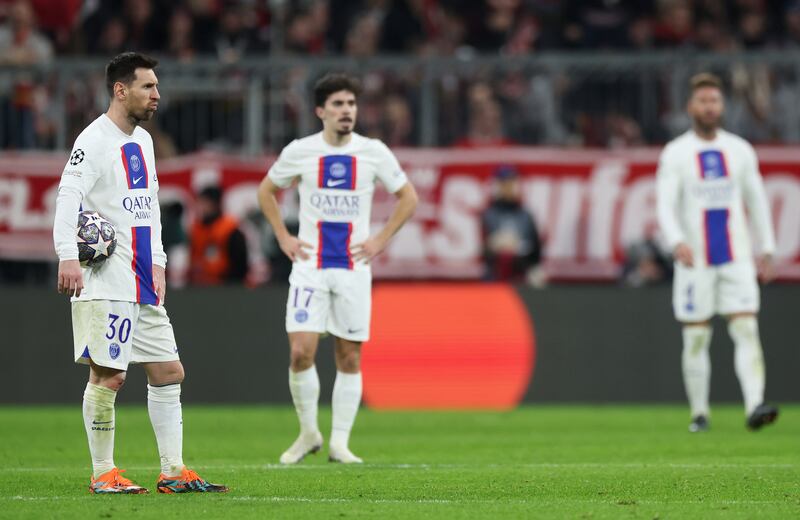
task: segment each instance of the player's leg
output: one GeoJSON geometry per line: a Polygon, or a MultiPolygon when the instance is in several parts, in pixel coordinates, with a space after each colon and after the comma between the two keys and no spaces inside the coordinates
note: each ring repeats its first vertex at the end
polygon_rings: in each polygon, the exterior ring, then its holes
{"type": "Polygon", "coordinates": [[[76,363],[89,364],[89,379],[83,396],[82,411],[93,468],[89,490],[94,493],[146,493],[147,490],[122,477],[114,462],[115,402],[117,393],[125,381],[127,368],[131,355],[131,330],[135,317],[135,309],[132,303],[97,300],[72,303],[73,331],[76,363]]]}
{"type": "Polygon", "coordinates": [[[330,460],[335,462],[354,463],[359,463],[363,460],[354,455],[349,449],[349,438],[360,404],[362,393],[362,381],[360,359],[361,342],[350,341],[336,336],[335,341],[335,357],[337,373],[332,396],[332,430],[330,440],[330,460]]]}
{"type": "Polygon", "coordinates": [[[300,432],[296,440],[280,457],[280,462],[284,464],[294,464],[300,462],[306,455],[318,452],[324,442],[318,426],[318,406],[320,387],[315,361],[320,333],[324,332],[330,300],[330,294],[324,282],[324,274],[316,269],[307,269],[294,267],[290,276],[290,289],[287,297],[286,324],[290,348],[289,387],[300,425],[300,432]]]}
{"type": "Polygon", "coordinates": [[[320,383],[315,364],[315,359],[319,341],[319,333],[311,332],[294,332],[288,334],[290,346],[290,359],[289,380],[290,390],[299,420],[301,435],[317,438],[319,433],[318,420],[318,405],[320,390],[320,383]]]}
{"type": "Polygon", "coordinates": [[[228,489],[223,485],[208,483],[184,465],[182,453],[183,437],[183,425],[181,395],[181,385],[184,379],[184,368],[180,361],[172,327],[164,306],[140,305],[136,332],[133,339],[132,361],[142,364],[147,376],[148,384],[148,412],[157,442],[161,466],[161,471],[157,483],[157,490],[161,493],[202,492],[224,492],[228,489]]]}
{"type": "Polygon", "coordinates": [[[757,429],[774,421],[778,414],[777,408],[764,404],[765,368],[762,345],[760,339],[757,318],[760,297],[755,268],[749,261],[726,266],[721,272],[721,312],[725,314],[728,321],[728,332],[734,344],[734,358],[736,374],[739,380],[743,396],[748,428],[757,429]]]}
{"type": "Polygon", "coordinates": [[[697,268],[691,269],[680,265],[676,266],[673,290],[673,305],[676,318],[682,323],[682,370],[685,389],[690,406],[691,415],[690,432],[697,432],[707,430],[709,426],[710,407],[709,402],[711,370],[709,349],[712,335],[712,329],[709,320],[714,311],[713,289],[714,275],[712,271],[697,268]]]}
{"type": "Polygon", "coordinates": [[[295,464],[299,462],[309,454],[318,452],[324,440],[318,426],[318,404],[320,392],[320,384],[315,365],[315,358],[319,340],[319,332],[289,332],[290,354],[289,385],[300,426],[300,432],[294,443],[281,456],[279,461],[283,464],[295,464]]]}
{"type": "Polygon", "coordinates": [[[330,274],[334,290],[331,301],[331,312],[327,328],[335,337],[335,356],[337,371],[332,398],[332,431],[330,441],[330,460],[336,462],[359,463],[363,461],[349,450],[349,438],[358,410],[362,394],[361,358],[360,353],[362,343],[368,340],[371,314],[371,275],[369,271],[348,271],[338,270],[330,274]]]}

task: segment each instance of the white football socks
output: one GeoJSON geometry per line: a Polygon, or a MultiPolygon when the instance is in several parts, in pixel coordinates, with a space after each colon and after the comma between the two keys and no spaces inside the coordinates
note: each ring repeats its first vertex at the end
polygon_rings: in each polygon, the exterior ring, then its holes
{"type": "Polygon", "coordinates": [[[710,412],[709,407],[709,401],[711,368],[709,350],[712,334],[712,329],[708,324],[699,326],[683,326],[683,341],[682,364],[684,383],[691,410],[692,418],[699,415],[708,416],[710,412]]]}
{"type": "Polygon", "coordinates": [[[320,392],[320,383],[317,371],[314,364],[309,368],[299,372],[293,372],[290,368],[289,373],[289,382],[290,390],[295,408],[299,419],[301,431],[301,435],[310,435],[319,432],[318,421],[318,404],[320,392]]]}
{"type": "Polygon", "coordinates": [[[331,446],[347,448],[349,442],[349,438],[358,410],[362,394],[362,378],[361,373],[351,374],[337,371],[332,397],[332,430],[330,441],[331,446]]]}
{"type": "Polygon", "coordinates": [[[762,404],[764,398],[765,378],[765,369],[762,348],[759,336],[758,322],[754,316],[736,317],[728,322],[728,331],[734,343],[735,349],[735,367],[742,391],[744,399],[746,415],[750,415],[758,405],[762,404]]]}
{"type": "Polygon", "coordinates": [[[161,471],[164,475],[172,477],[180,476],[184,467],[182,456],[182,440],[183,436],[182,413],[182,408],[180,400],[181,384],[174,384],[162,386],[152,386],[148,384],[148,409],[150,418],[156,437],[161,463],[161,471]]]}
{"type": "Polygon", "coordinates": [[[115,413],[114,406],[117,392],[102,386],[87,383],[83,399],[83,417],[88,439],[90,453],[92,460],[94,479],[109,471],[115,467],[113,456],[114,447],[115,413]]]}

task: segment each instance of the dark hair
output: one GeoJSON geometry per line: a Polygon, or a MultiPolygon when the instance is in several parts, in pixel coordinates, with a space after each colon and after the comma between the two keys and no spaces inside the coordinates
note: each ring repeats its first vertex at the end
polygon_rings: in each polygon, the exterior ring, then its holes
{"type": "Polygon", "coordinates": [[[690,80],[690,91],[692,94],[697,90],[701,88],[710,87],[715,88],[721,91],[722,89],[722,83],[718,76],[706,72],[693,75],[690,80]]]}
{"type": "Polygon", "coordinates": [[[357,97],[360,95],[361,88],[359,80],[342,73],[329,73],[317,81],[314,87],[314,94],[315,106],[319,107],[323,107],[329,96],[340,91],[348,91],[352,93],[357,97]]]}
{"type": "Polygon", "coordinates": [[[118,81],[128,86],[135,80],[135,70],[139,68],[150,69],[154,69],[158,64],[157,60],[143,54],[135,52],[125,52],[114,57],[106,66],[106,85],[109,96],[113,98],[114,94],[114,86],[118,81]]]}
{"type": "Polygon", "coordinates": [[[222,196],[222,189],[217,186],[207,186],[199,192],[198,197],[206,199],[217,205],[221,204],[222,196]]]}

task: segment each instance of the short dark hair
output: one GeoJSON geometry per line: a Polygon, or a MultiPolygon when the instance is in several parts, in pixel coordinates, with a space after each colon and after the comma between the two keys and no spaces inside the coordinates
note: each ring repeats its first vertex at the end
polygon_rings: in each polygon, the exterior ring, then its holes
{"type": "Polygon", "coordinates": [[[690,93],[692,94],[697,90],[701,88],[710,87],[715,88],[721,91],[722,89],[722,82],[719,77],[711,73],[705,72],[692,76],[689,83],[690,85],[690,93]]]}
{"type": "Polygon", "coordinates": [[[128,85],[135,80],[135,70],[139,68],[150,69],[154,69],[158,64],[157,60],[143,54],[135,52],[125,52],[114,57],[106,66],[106,85],[109,96],[113,98],[114,94],[114,87],[115,83],[119,82],[128,85]]]}
{"type": "Polygon", "coordinates": [[[199,192],[198,197],[206,199],[210,201],[216,205],[220,205],[222,198],[222,189],[217,186],[207,186],[199,192]]]}
{"type": "Polygon", "coordinates": [[[352,93],[357,97],[360,95],[361,89],[360,83],[357,79],[342,73],[328,73],[317,81],[314,87],[314,94],[315,106],[319,107],[323,107],[329,96],[340,91],[348,91],[352,93]]]}

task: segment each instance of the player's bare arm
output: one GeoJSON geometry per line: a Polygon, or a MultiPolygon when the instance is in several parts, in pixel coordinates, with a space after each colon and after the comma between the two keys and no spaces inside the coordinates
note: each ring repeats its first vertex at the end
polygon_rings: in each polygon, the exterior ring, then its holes
{"type": "Polygon", "coordinates": [[[418,198],[416,191],[411,183],[407,183],[395,193],[397,200],[392,213],[386,224],[380,232],[362,243],[353,245],[351,249],[354,260],[370,262],[376,256],[384,250],[389,241],[413,214],[417,206],[418,198]]]}
{"type": "Polygon", "coordinates": [[[58,273],[58,292],[66,295],[79,297],[84,286],[82,273],[82,269],[78,259],[73,260],[63,260],[59,262],[58,273]]]}
{"type": "Polygon", "coordinates": [[[305,260],[309,258],[308,253],[304,250],[312,248],[311,244],[305,242],[290,234],[284,223],[280,213],[279,206],[275,195],[281,189],[276,185],[266,176],[260,184],[258,190],[258,200],[263,213],[272,227],[281,249],[293,262],[297,259],[305,260]]]}

